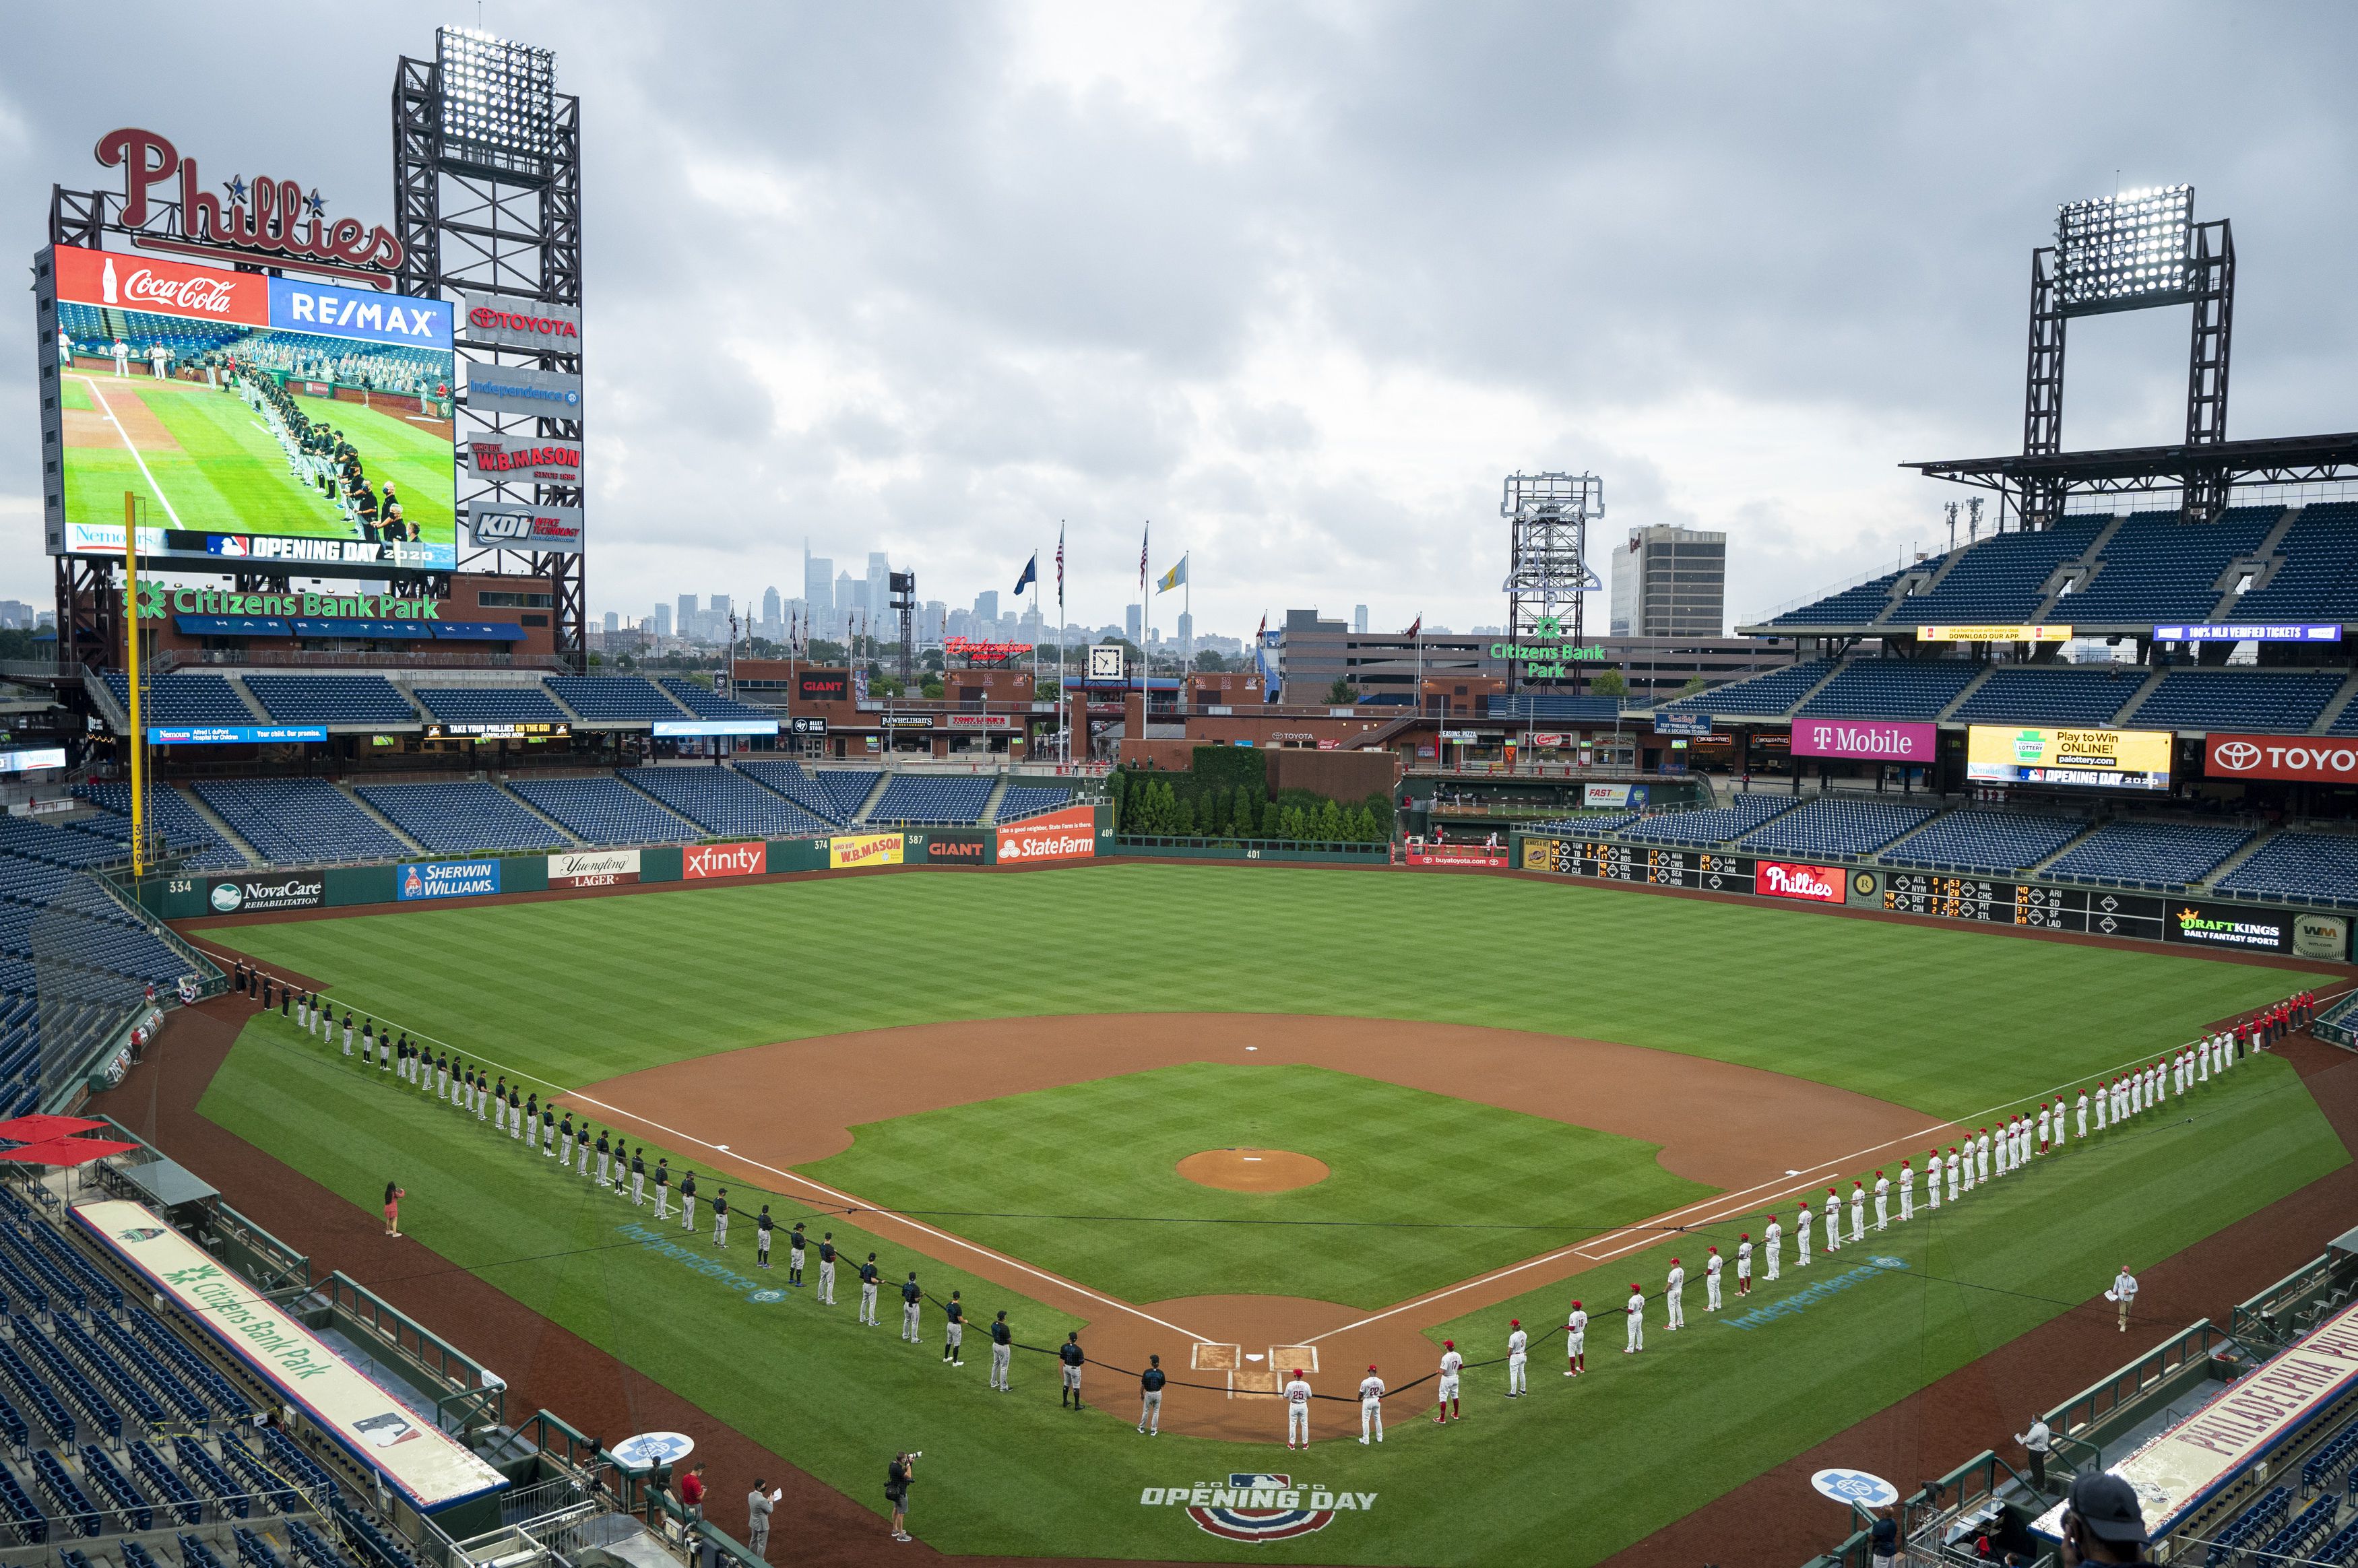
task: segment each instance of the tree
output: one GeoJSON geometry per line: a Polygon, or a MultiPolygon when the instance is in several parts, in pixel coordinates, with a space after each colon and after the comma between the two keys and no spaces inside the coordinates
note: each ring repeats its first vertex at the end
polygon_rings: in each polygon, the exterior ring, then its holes
{"type": "Polygon", "coordinates": [[[1317,818],[1313,830],[1313,837],[1323,841],[1338,841],[1342,837],[1342,816],[1339,805],[1329,798],[1318,808],[1317,818]]]}
{"type": "Polygon", "coordinates": [[[921,694],[925,698],[931,700],[941,700],[945,694],[945,688],[939,675],[928,674],[922,684],[921,694]]]}
{"type": "Polygon", "coordinates": [[[1595,695],[1620,697],[1627,694],[1628,687],[1626,679],[1619,669],[1607,667],[1594,676],[1589,683],[1589,688],[1595,695]]]}
{"type": "Polygon", "coordinates": [[[1213,650],[1206,649],[1196,653],[1193,667],[1199,672],[1218,673],[1225,671],[1228,666],[1221,654],[1213,650]]]}
{"type": "Polygon", "coordinates": [[[1703,675],[1696,674],[1690,676],[1682,686],[1678,695],[1682,697],[1697,695],[1707,689],[1710,684],[1703,675]]]}
{"type": "Polygon", "coordinates": [[[1283,836],[1282,810],[1273,798],[1262,801],[1259,827],[1259,837],[1267,839],[1275,839],[1283,836]]]}
{"type": "Polygon", "coordinates": [[[1357,694],[1347,679],[1338,676],[1329,687],[1326,701],[1333,706],[1356,705],[1357,694]]]}

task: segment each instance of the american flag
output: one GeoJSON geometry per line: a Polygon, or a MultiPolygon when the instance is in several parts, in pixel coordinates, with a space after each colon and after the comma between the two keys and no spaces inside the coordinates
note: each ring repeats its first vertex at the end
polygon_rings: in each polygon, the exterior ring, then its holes
{"type": "Polygon", "coordinates": [[[1140,574],[1141,591],[1143,592],[1149,575],[1149,541],[1151,537],[1151,522],[1142,532],[1140,574]]]}
{"type": "Polygon", "coordinates": [[[1057,598],[1061,622],[1065,600],[1065,525],[1060,522],[1059,540],[1055,558],[1057,598]]]}

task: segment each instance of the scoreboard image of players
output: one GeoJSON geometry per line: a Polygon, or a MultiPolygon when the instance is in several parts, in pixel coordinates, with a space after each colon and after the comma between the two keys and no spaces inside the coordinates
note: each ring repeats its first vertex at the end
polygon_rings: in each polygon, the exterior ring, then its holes
{"type": "Polygon", "coordinates": [[[1997,880],[1896,871],[1887,874],[1881,907],[1890,912],[2089,934],[2162,939],[2166,900],[2097,889],[2046,887],[1997,880]]]}

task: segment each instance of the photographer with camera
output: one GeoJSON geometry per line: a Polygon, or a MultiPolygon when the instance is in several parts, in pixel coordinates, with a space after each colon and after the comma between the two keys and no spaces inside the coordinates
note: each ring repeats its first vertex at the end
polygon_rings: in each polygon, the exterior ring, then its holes
{"type": "Polygon", "coordinates": [[[915,1461],[922,1456],[922,1451],[897,1453],[888,1468],[885,1496],[892,1508],[891,1532],[893,1541],[907,1543],[913,1539],[905,1529],[908,1489],[913,1480],[915,1461]]]}

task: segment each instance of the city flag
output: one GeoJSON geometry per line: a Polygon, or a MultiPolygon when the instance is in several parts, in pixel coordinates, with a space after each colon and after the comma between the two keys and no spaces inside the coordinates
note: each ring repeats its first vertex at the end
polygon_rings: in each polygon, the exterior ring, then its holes
{"type": "Polygon", "coordinates": [[[1017,595],[1022,594],[1026,588],[1036,583],[1036,551],[1026,564],[1013,588],[1012,592],[1017,595]]]}
{"type": "Polygon", "coordinates": [[[1158,580],[1157,592],[1168,591],[1187,582],[1187,556],[1183,555],[1181,561],[1163,574],[1158,580]]]}

